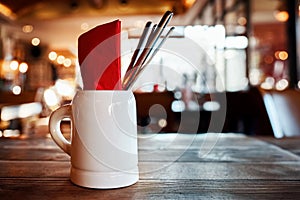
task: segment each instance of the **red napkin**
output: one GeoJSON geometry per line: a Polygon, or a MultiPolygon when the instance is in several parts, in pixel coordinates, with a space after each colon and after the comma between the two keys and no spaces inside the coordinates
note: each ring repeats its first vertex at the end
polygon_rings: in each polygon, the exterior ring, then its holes
{"type": "Polygon", "coordinates": [[[121,21],[117,20],[112,22],[98,26],[81,35],[78,39],[78,55],[82,78],[83,82],[83,90],[122,90],[121,81],[121,71],[120,48],[120,43],[121,21]]]}

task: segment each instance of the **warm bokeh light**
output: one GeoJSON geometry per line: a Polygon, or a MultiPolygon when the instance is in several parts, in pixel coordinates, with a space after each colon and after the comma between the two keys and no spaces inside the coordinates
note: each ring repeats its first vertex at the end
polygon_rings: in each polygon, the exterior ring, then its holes
{"type": "Polygon", "coordinates": [[[166,119],[161,119],[158,121],[158,125],[162,128],[163,128],[167,126],[167,122],[166,119]]]}
{"type": "Polygon", "coordinates": [[[275,79],[272,77],[267,77],[263,83],[261,84],[261,88],[266,90],[270,90],[274,88],[275,83],[275,79]]]}
{"type": "Polygon", "coordinates": [[[25,33],[31,33],[33,30],[33,26],[31,25],[25,25],[22,27],[22,31],[25,33]]]}
{"type": "Polygon", "coordinates": [[[238,24],[242,26],[245,26],[247,23],[247,19],[245,17],[242,17],[238,18],[238,24]]]}
{"type": "Polygon", "coordinates": [[[17,85],[18,86],[14,86],[12,89],[13,94],[15,95],[19,95],[21,92],[21,87],[17,85]]]}
{"type": "Polygon", "coordinates": [[[18,61],[14,60],[12,62],[11,60],[10,66],[9,64],[10,69],[14,71],[18,69],[19,64],[18,61]]]}
{"type": "Polygon", "coordinates": [[[56,60],[57,58],[57,53],[53,51],[52,51],[48,54],[48,58],[52,61],[56,60]]]}
{"type": "Polygon", "coordinates": [[[72,63],[71,59],[67,58],[65,59],[64,59],[63,63],[64,67],[69,67],[73,64],[72,63]]]}
{"type": "Polygon", "coordinates": [[[279,52],[281,51],[276,51],[274,54],[275,58],[278,59],[279,59],[279,52]]]}
{"type": "Polygon", "coordinates": [[[34,37],[31,41],[31,44],[34,46],[38,46],[40,43],[40,39],[35,37],[35,39],[34,37]]]}
{"type": "Polygon", "coordinates": [[[22,73],[26,73],[28,69],[28,64],[24,62],[22,62],[19,66],[19,71],[22,73]]]}
{"type": "Polygon", "coordinates": [[[65,57],[61,55],[60,54],[57,58],[57,63],[59,64],[63,64],[64,63],[65,57]]]}
{"type": "Polygon", "coordinates": [[[276,90],[282,91],[286,89],[288,87],[289,83],[286,79],[282,79],[278,81],[275,86],[276,90]]]}
{"type": "Polygon", "coordinates": [[[276,11],[278,12],[274,12],[276,13],[274,14],[276,19],[281,22],[286,22],[288,20],[289,16],[288,12],[286,11],[276,11]]]}
{"type": "Polygon", "coordinates": [[[288,56],[288,53],[285,51],[276,51],[274,55],[275,55],[276,59],[283,60],[281,61],[287,60],[288,56]]]}
{"type": "Polygon", "coordinates": [[[288,57],[288,53],[285,51],[281,51],[279,54],[279,59],[284,60],[286,60],[288,57]]]}

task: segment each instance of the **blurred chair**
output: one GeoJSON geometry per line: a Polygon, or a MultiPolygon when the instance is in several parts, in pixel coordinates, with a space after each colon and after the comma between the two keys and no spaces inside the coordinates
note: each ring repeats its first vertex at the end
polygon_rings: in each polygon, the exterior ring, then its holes
{"type": "Polygon", "coordinates": [[[223,132],[241,132],[250,135],[262,136],[263,135],[273,135],[273,131],[270,122],[268,114],[266,110],[266,107],[264,103],[263,96],[259,89],[256,87],[250,87],[248,90],[235,92],[227,92],[226,95],[227,100],[226,119],[223,132]]]}
{"type": "Polygon", "coordinates": [[[284,91],[264,91],[262,92],[265,105],[272,127],[274,135],[277,138],[300,136],[300,91],[298,91],[293,89],[289,89],[284,91]]]}

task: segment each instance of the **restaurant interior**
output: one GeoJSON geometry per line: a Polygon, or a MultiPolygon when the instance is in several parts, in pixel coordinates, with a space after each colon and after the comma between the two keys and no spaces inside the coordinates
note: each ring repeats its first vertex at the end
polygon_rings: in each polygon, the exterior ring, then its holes
{"type": "MultiPolygon", "coordinates": [[[[1,112],[0,137],[11,138],[43,137],[48,135],[48,122],[50,113],[62,105],[70,103],[76,92],[82,89],[82,83],[78,61],[78,36],[98,25],[118,19],[122,21],[121,52],[121,68],[123,75],[141,36],[142,29],[147,21],[158,22],[165,11],[170,10],[174,15],[168,26],[175,27],[174,31],[145,69],[132,88],[136,99],[138,131],[143,134],[152,133],[208,133],[212,132],[233,133],[242,133],[253,136],[269,136],[280,138],[300,135],[300,97],[299,93],[300,83],[299,47],[300,35],[297,31],[299,24],[300,8],[297,1],[269,0],[158,0],[149,1],[129,0],[57,0],[53,1],[39,0],[0,0],[0,108],[1,112]]],[[[68,131],[70,121],[66,118],[61,125],[68,131]]]]}
{"type": "Polygon", "coordinates": [[[25,199],[35,200],[72,199],[144,199],[300,199],[300,31],[300,0],[0,0],[0,200],[25,199]]]}

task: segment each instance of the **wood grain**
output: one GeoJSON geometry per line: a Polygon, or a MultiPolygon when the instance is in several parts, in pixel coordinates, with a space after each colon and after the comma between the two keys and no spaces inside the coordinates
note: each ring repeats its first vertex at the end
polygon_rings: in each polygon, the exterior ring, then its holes
{"type": "Polygon", "coordinates": [[[299,189],[300,185],[299,181],[279,181],[233,180],[229,180],[225,181],[221,180],[188,180],[184,181],[180,180],[170,180],[166,181],[154,180],[140,180],[139,182],[132,186],[125,188],[109,190],[98,190],[79,187],[74,185],[67,179],[60,178],[52,179],[16,179],[18,180],[4,179],[0,178],[1,186],[0,194],[2,200],[11,199],[17,199],[18,196],[22,199],[62,199],[126,199],[208,199],[270,199],[276,197],[276,199],[294,199],[300,195],[299,189]]]}
{"type": "Polygon", "coordinates": [[[0,138],[0,199],[114,199],[226,199],[297,199],[300,195],[300,158],[298,153],[300,138],[277,140],[270,138],[259,138],[250,137],[240,134],[153,134],[151,135],[139,135],[139,160],[140,180],[135,184],[129,187],[109,190],[99,190],[80,187],[72,184],[69,179],[70,157],[57,147],[51,138],[6,139],[0,138]]]}

